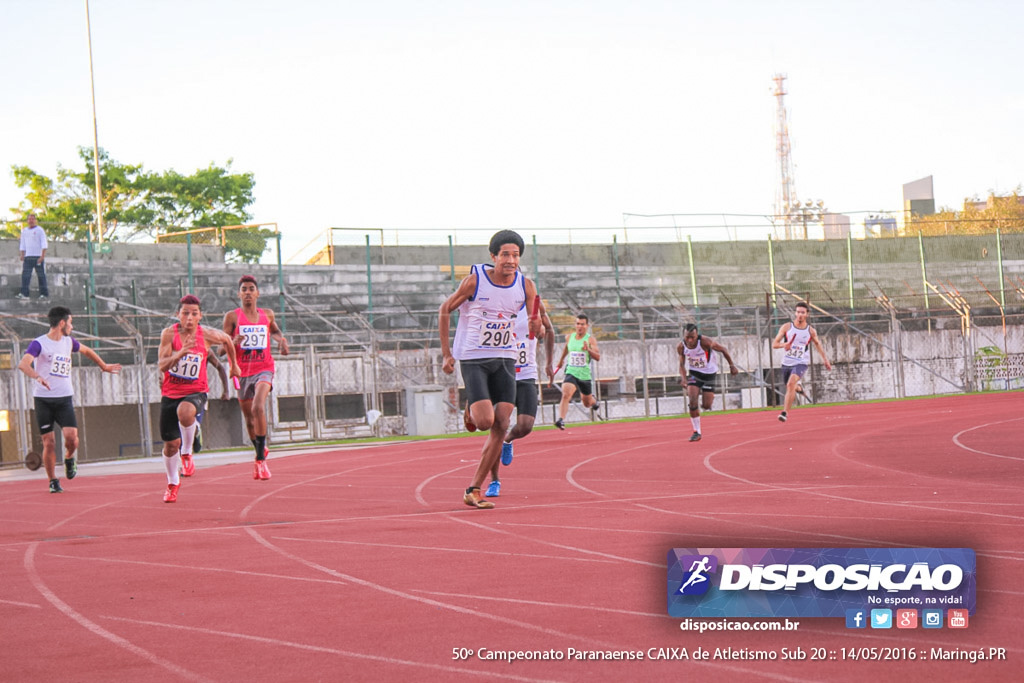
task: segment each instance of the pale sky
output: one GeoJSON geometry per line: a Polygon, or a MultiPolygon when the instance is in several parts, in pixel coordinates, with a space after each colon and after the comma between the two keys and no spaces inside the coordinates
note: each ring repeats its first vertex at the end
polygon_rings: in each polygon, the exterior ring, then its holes
{"type": "MultiPolygon", "coordinates": [[[[960,207],[965,196],[1011,191],[1024,181],[1024,40],[1024,4],[1017,1],[825,1],[471,0],[90,0],[99,142],[118,161],[185,173],[233,158],[233,170],[255,173],[254,221],[279,223],[286,259],[331,225],[386,229],[387,241],[413,242],[411,229],[440,240],[453,231],[514,228],[528,237],[542,228],[624,227],[623,214],[772,214],[777,182],[772,75],[785,72],[796,190],[803,199],[821,199],[835,213],[901,209],[901,184],[932,174],[938,206],[960,207]]],[[[22,199],[8,171],[16,163],[53,176],[59,164],[77,168],[76,147],[93,145],[84,0],[0,0],[0,216],[22,199]]],[[[710,217],[697,224],[745,221],[710,217]]]]}

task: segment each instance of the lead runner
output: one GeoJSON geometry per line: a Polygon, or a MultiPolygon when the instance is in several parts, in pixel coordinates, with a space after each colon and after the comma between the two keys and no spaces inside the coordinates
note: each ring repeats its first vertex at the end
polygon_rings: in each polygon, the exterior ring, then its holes
{"type": "MultiPolygon", "coordinates": [[[[537,361],[537,337],[529,335],[529,326],[530,318],[526,317],[525,307],[516,319],[515,329],[517,352],[515,369],[516,373],[516,396],[515,401],[517,420],[503,440],[500,461],[501,465],[509,466],[514,458],[513,441],[523,438],[532,432],[539,406],[540,388],[538,384],[539,368],[537,361]]],[[[546,372],[549,379],[554,375],[552,367],[554,351],[554,330],[547,313],[540,316],[545,346],[546,372]]],[[[501,484],[499,473],[499,464],[496,460],[491,469],[491,482],[485,493],[485,497],[496,497],[500,496],[501,484]]]]}
{"type": "MultiPolygon", "coordinates": [[[[481,497],[479,489],[499,457],[516,397],[515,361],[517,353],[514,331],[515,321],[527,301],[534,301],[537,294],[534,283],[519,272],[519,262],[524,249],[523,238],[514,231],[502,230],[492,236],[489,246],[492,262],[475,265],[453,294],[439,308],[439,333],[443,356],[443,372],[453,374],[457,359],[465,385],[471,421],[479,429],[489,431],[477,470],[462,499],[467,505],[480,509],[494,508],[494,503],[481,497]],[[453,349],[450,344],[450,315],[456,311],[460,312],[453,349]]],[[[542,325],[538,319],[529,321],[529,329],[536,338],[542,325]]]]}
{"type": "Polygon", "coordinates": [[[191,476],[196,469],[191,455],[197,426],[197,415],[205,410],[207,401],[207,358],[211,344],[219,344],[227,351],[230,367],[230,376],[238,377],[240,373],[231,339],[228,335],[217,329],[200,325],[202,316],[200,300],[194,294],[181,297],[178,314],[179,322],[162,330],[158,358],[159,370],[162,374],[160,424],[164,461],[167,472],[168,485],[162,500],[168,503],[176,502],[180,485],[179,460],[185,476],[191,476]]]}

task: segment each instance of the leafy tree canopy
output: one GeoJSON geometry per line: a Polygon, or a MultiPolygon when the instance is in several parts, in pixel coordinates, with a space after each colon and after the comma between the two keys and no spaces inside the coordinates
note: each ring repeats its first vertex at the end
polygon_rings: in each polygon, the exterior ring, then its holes
{"type": "Polygon", "coordinates": [[[1000,197],[991,192],[986,202],[977,198],[967,201],[963,210],[944,208],[933,215],[923,216],[913,215],[908,226],[908,232],[920,232],[925,235],[966,234],[992,234],[998,229],[1004,232],[1024,232],[1024,193],[1019,185],[1012,194],[1000,197]]]}
{"type": "MultiPolygon", "coordinates": [[[[218,227],[243,224],[252,219],[247,209],[253,202],[254,177],[252,173],[232,173],[230,158],[223,168],[212,164],[187,176],[171,169],[160,173],[145,170],[142,164],[125,164],[113,159],[100,148],[100,169],[103,206],[104,240],[125,240],[142,235],[180,232],[201,227],[218,227]]],[[[78,147],[78,155],[85,170],[77,171],[58,166],[55,178],[43,175],[26,166],[11,166],[15,184],[25,192],[24,199],[10,211],[23,215],[33,210],[51,237],[86,240],[95,215],[95,180],[92,148],[78,147]]],[[[259,259],[273,230],[247,229],[245,235],[233,235],[226,249],[234,259],[252,262],[259,259]]],[[[193,238],[198,242],[207,241],[199,233],[193,238]]]]}

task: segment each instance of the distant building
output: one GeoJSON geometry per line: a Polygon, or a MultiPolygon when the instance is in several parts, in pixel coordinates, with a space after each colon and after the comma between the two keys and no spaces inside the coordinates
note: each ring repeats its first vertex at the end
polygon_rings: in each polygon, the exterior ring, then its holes
{"type": "Polygon", "coordinates": [[[824,239],[846,239],[850,234],[851,224],[851,220],[849,216],[842,214],[825,213],[824,218],[824,239]]]}
{"type": "Polygon", "coordinates": [[[928,176],[903,185],[904,214],[907,220],[913,215],[924,216],[936,214],[932,176],[928,176]]]}
{"type": "Polygon", "coordinates": [[[895,218],[889,215],[883,214],[872,214],[865,218],[863,224],[865,238],[884,237],[893,237],[897,236],[899,232],[897,222],[895,218]]]}
{"type": "Polygon", "coordinates": [[[1003,202],[1011,202],[1015,199],[1019,204],[1024,205],[1024,196],[1013,195],[1001,196],[990,195],[986,201],[977,201],[969,199],[964,199],[964,210],[974,209],[980,211],[991,209],[1003,202]]]}

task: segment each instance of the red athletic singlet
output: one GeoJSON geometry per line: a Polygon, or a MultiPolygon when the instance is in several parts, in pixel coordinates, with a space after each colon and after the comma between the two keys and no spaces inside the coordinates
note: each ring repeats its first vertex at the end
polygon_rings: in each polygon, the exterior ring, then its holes
{"type": "MultiPolygon", "coordinates": [[[[207,350],[201,325],[197,330],[195,344],[190,352],[181,357],[164,375],[161,387],[162,395],[169,398],[181,398],[190,394],[208,392],[207,369],[207,350]]],[[[172,349],[176,351],[182,349],[182,340],[180,334],[180,322],[175,327],[174,337],[172,341],[172,349]]]]}
{"type": "Polygon", "coordinates": [[[250,322],[246,316],[242,308],[236,308],[236,324],[231,337],[241,335],[241,342],[235,345],[237,361],[240,368],[242,377],[251,377],[263,372],[273,372],[275,367],[270,348],[270,319],[262,309],[257,309],[258,314],[256,322],[250,322]]]}

